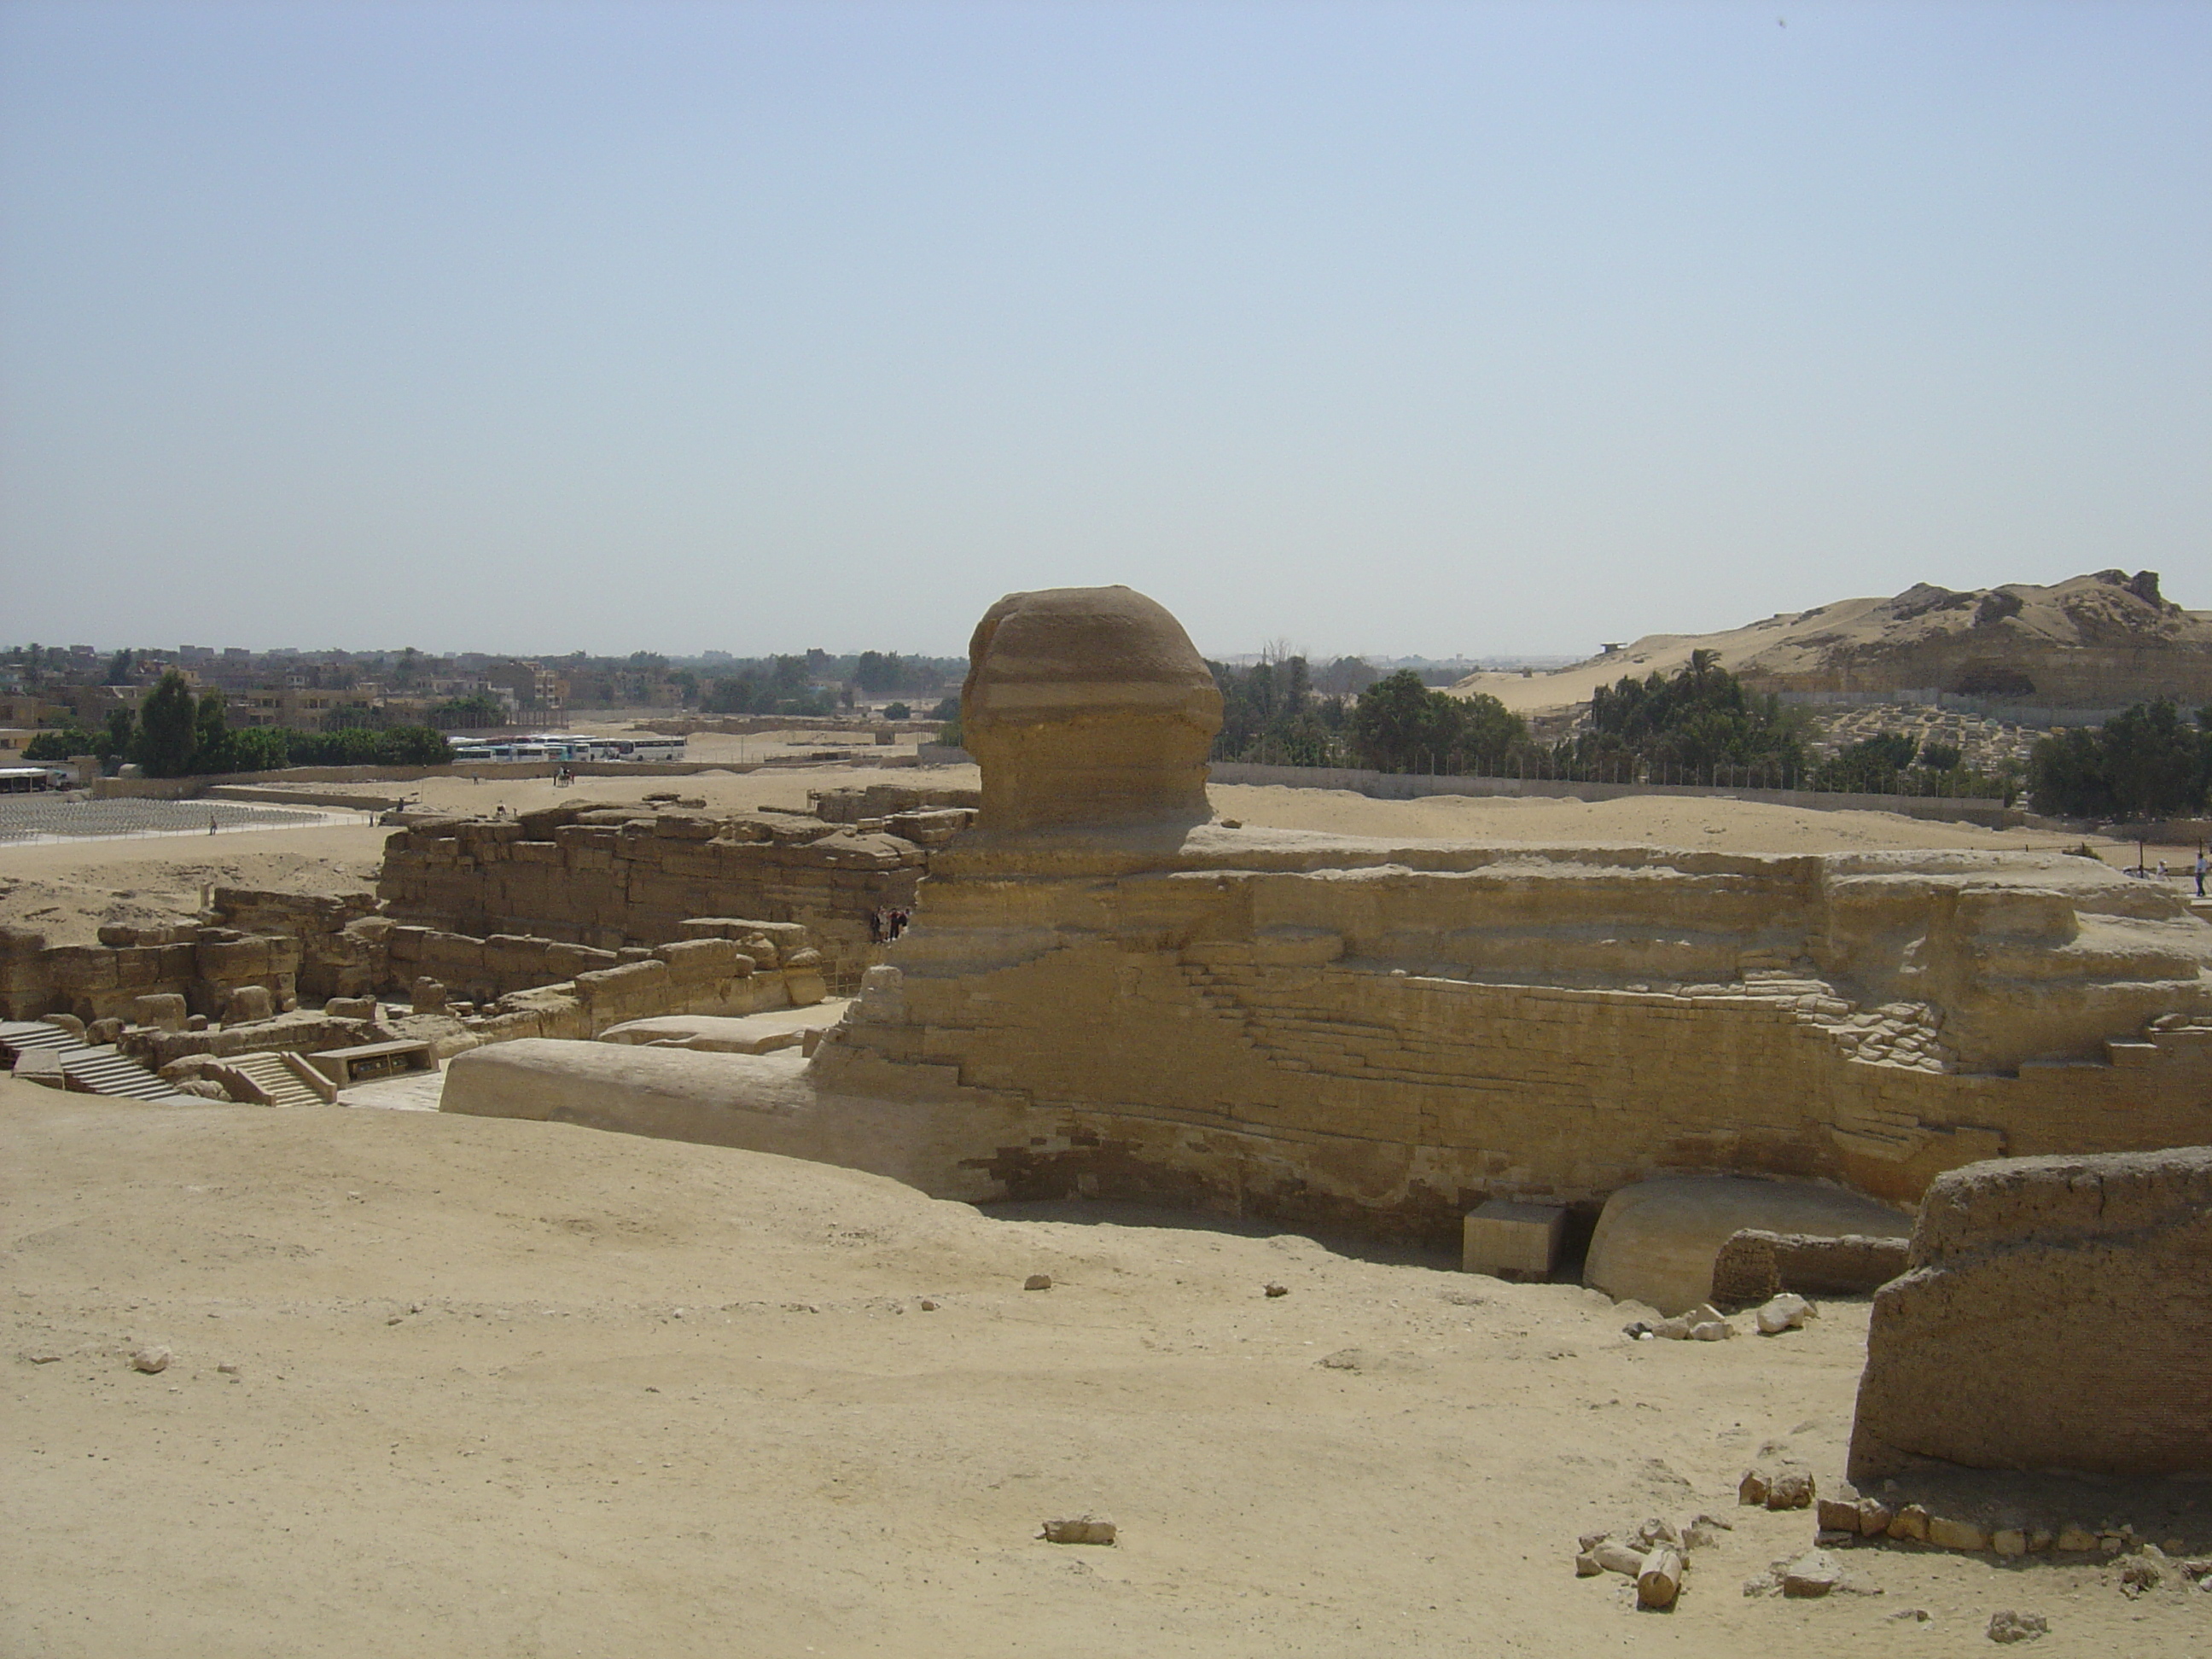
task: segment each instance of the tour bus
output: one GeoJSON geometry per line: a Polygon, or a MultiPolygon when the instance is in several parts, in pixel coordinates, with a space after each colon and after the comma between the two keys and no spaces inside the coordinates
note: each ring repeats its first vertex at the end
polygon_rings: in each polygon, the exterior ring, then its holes
{"type": "Polygon", "coordinates": [[[0,768],[0,793],[42,793],[66,789],[70,787],[70,775],[65,770],[39,766],[0,768]]]}

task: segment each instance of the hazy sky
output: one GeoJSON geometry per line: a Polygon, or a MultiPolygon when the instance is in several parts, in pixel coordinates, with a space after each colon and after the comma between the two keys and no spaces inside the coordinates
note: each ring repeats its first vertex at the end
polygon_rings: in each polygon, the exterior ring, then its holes
{"type": "Polygon", "coordinates": [[[1926,580],[1960,587],[2150,566],[2185,605],[2212,606],[2212,5],[2086,4],[1080,4],[26,3],[0,4],[0,641],[559,651],[962,650],[976,615],[1008,589],[1122,581],[1162,599],[1209,652],[1583,653],[1601,639],[1709,629],[1926,580]]]}

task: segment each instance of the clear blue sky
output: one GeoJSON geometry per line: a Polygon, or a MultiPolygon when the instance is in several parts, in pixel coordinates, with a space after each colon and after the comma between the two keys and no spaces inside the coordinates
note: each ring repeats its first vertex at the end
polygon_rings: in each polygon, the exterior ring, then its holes
{"type": "Polygon", "coordinates": [[[1207,651],[1582,653],[1602,638],[1708,629],[1925,580],[1961,587],[2150,566],[2183,604],[2212,609],[2212,6],[2119,4],[1077,4],[9,3],[0,15],[0,640],[527,650],[962,649],[975,616],[1008,589],[1122,580],[1170,605],[1207,651]]]}

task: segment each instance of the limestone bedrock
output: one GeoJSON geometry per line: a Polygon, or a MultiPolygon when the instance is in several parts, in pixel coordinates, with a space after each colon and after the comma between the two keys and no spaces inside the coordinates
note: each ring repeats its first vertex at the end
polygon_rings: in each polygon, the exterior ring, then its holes
{"type": "Polygon", "coordinates": [[[1617,1297],[1643,1301],[1672,1316],[1712,1296],[1715,1258],[1729,1237],[1742,1228],[1764,1228],[1792,1234],[1903,1237],[1911,1231],[1912,1217],[1842,1188],[1802,1182],[1720,1177],[1646,1179],[1615,1192],[1601,1213],[1587,1255],[1585,1282],[1617,1297]]]}
{"type": "Polygon", "coordinates": [[[1157,602],[1125,586],[1058,589],[1008,594],[989,608],[975,630],[961,703],[964,742],[983,771],[979,829],[1003,832],[1069,825],[1177,819],[1198,823],[1211,815],[1206,792],[1207,754],[1221,723],[1223,700],[1206,666],[1176,617],[1157,602]]]}
{"type": "MultiPolygon", "coordinates": [[[[1826,1182],[1906,1206],[1942,1171],[1994,1156],[2137,1151],[2212,1139],[2212,931],[2179,896],[2078,857],[1958,850],[1762,856],[1645,846],[1506,846],[1341,837],[1205,823],[1205,757],[1220,706],[1205,668],[1172,617],[1127,588],[1009,595],[976,629],[963,707],[983,781],[978,827],[928,850],[915,919],[810,1059],[645,1050],[582,1060],[575,1089],[550,1089],[565,1045],[473,1055],[448,1079],[445,1109],[543,1115],[855,1163],[953,1199],[1114,1197],[1458,1243],[1467,1212],[1493,1198],[1590,1208],[1648,1177],[1720,1173],[1826,1182]],[[779,1114],[743,1109],[750,1077],[779,1114]]],[[[1699,1241],[1691,1302],[1708,1294],[1713,1249],[1748,1216],[1699,1241]]]]}

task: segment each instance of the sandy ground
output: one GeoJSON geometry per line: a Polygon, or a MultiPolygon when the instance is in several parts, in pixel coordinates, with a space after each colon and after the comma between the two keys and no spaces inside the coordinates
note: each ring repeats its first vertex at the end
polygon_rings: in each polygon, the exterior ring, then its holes
{"type": "Polygon", "coordinates": [[[1154,1224],[1100,1206],[1049,1220],[992,1218],[869,1176],[762,1156],[543,1125],[399,1111],[139,1107],[0,1083],[6,1282],[0,1649],[11,1655],[911,1655],[1982,1654],[1990,1613],[2014,1607],[2050,1618],[2046,1656],[2212,1653],[2212,1596],[2175,1590],[2126,1601],[2103,1566],[1867,1550],[1846,1557],[1872,1595],[1801,1602],[1744,1596],[1742,1580],[1810,1542],[1810,1518],[1735,1509],[1735,1480],[1763,1444],[1783,1442],[1826,1477],[1839,1463],[1863,1340],[1864,1307],[1838,1304],[1808,1332],[1715,1345],[1629,1342],[1606,1298],[1571,1286],[1517,1286],[1252,1231],[1154,1224]],[[1638,1614],[1624,1579],[1572,1577],[1578,1532],[1706,1510],[1735,1522],[1670,1615],[1638,1614]],[[1040,1522],[1090,1510],[1119,1523],[1111,1549],[1044,1544],[1040,1522]],[[147,1342],[174,1351],[159,1376],[134,1372],[126,1355],[147,1342]]]}
{"type": "Polygon", "coordinates": [[[321,894],[373,890],[389,830],[364,824],[234,832],[230,834],[0,846],[0,923],[43,932],[51,945],[92,943],[102,921],[152,922],[188,917],[198,909],[204,884],[321,894]]]}
{"type": "MultiPolygon", "coordinates": [[[[2039,848],[2081,845],[2081,836],[2038,830],[1999,831],[1873,812],[1832,812],[1727,799],[1656,796],[1588,803],[1571,799],[1438,797],[1413,801],[1379,801],[1351,792],[1218,785],[1209,791],[1217,812],[1250,825],[1369,836],[1556,844],[1585,842],[1767,853],[1795,853],[1929,848],[2039,848]]],[[[101,921],[151,921],[191,915],[204,883],[320,894],[372,890],[386,830],[344,826],[129,841],[0,847],[0,924],[37,928],[53,944],[91,943],[101,921]]],[[[501,805],[517,812],[562,802],[635,801],[649,792],[668,791],[722,811],[805,810],[810,792],[890,781],[975,788],[980,775],[973,765],[921,769],[829,766],[667,777],[587,777],[564,789],[546,779],[319,787],[335,792],[386,798],[403,788],[434,810],[489,814],[501,805]]],[[[2169,860],[2175,892],[2193,891],[2180,874],[2196,849],[2150,847],[2147,856],[2169,860]]],[[[2091,844],[2115,868],[2135,862],[2136,845],[2095,838],[2091,844]]]]}

